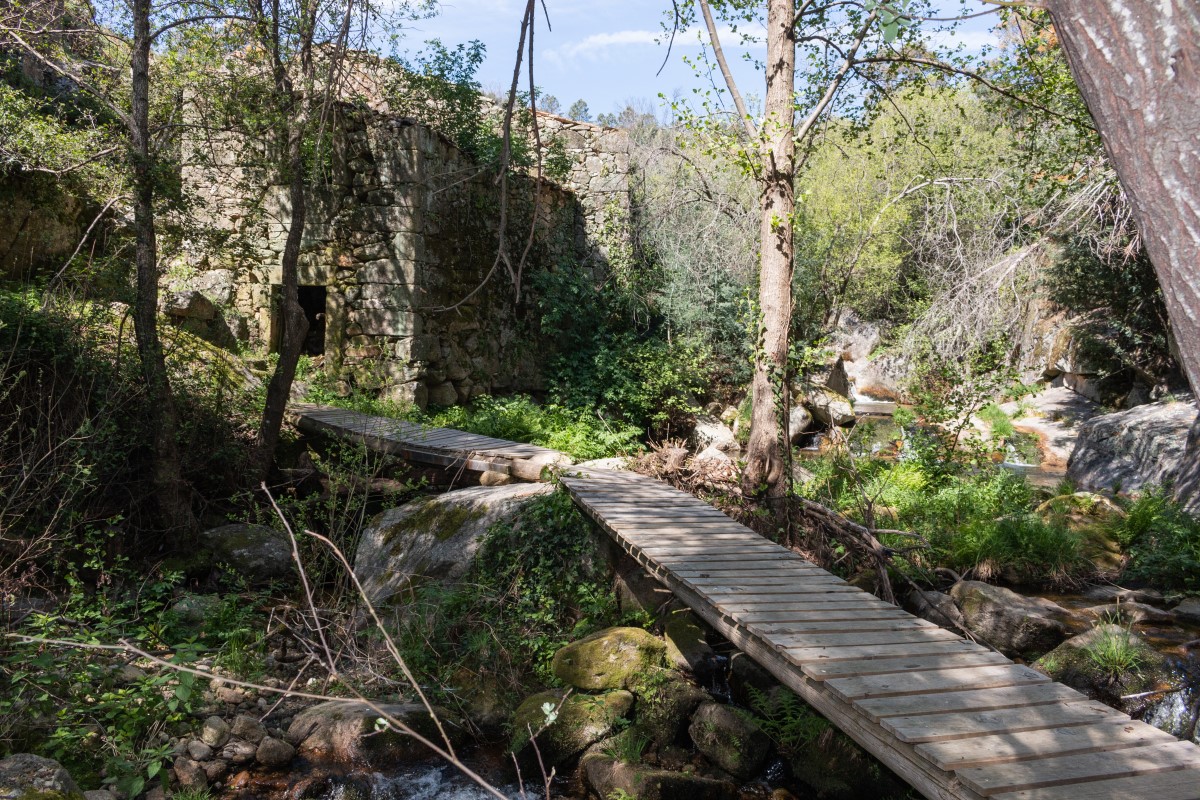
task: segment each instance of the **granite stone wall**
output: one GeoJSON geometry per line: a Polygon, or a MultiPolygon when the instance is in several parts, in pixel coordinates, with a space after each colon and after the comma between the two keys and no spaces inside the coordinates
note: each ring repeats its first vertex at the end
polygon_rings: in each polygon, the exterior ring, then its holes
{"type": "MultiPolygon", "coordinates": [[[[309,347],[342,391],[367,390],[426,406],[465,402],[482,393],[538,390],[545,347],[530,336],[525,304],[519,302],[506,267],[495,265],[500,198],[494,171],[480,166],[439,133],[410,119],[345,108],[335,125],[334,146],[321,184],[310,187],[300,274],[303,299],[315,329],[309,347]]],[[[557,159],[557,182],[518,175],[509,180],[507,242],[514,261],[524,251],[536,210],[537,223],[523,282],[540,269],[582,269],[599,279],[611,248],[625,246],[630,207],[630,146],[625,132],[542,114],[539,118],[544,153],[557,159]]],[[[216,229],[233,233],[231,257],[198,259],[176,271],[168,285],[173,291],[200,290],[221,283],[222,315],[257,348],[272,348],[279,340],[278,286],[281,280],[279,264],[291,218],[286,189],[247,167],[241,155],[257,144],[225,140],[191,144],[183,180],[202,201],[200,216],[216,229]]]]}

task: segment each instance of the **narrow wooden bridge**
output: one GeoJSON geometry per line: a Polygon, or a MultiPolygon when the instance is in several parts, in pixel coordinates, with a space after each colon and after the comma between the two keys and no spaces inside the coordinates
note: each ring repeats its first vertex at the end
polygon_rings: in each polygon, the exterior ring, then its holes
{"type": "MultiPolygon", "coordinates": [[[[1200,748],[1089,699],[1040,673],[882,601],[747,529],[698,499],[649,478],[625,471],[559,468],[559,478],[579,506],[634,559],[707,622],[925,796],[945,800],[1200,800],[1200,748]]],[[[537,476],[542,465],[567,461],[561,454],[541,448],[332,409],[296,408],[301,428],[341,436],[424,463],[537,476]]]]}

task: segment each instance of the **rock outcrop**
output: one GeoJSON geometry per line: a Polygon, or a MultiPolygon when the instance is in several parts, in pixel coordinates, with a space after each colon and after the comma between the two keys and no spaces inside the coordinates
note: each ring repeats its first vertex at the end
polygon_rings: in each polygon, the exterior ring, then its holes
{"type": "Polygon", "coordinates": [[[200,543],[203,548],[210,551],[214,560],[225,564],[252,585],[259,585],[291,576],[293,571],[292,546],[286,534],[265,526],[253,524],[235,523],[208,530],[200,534],[200,543]]]}
{"type": "Polygon", "coordinates": [[[384,601],[415,581],[426,580],[453,581],[462,578],[470,568],[483,536],[493,524],[511,518],[532,499],[553,491],[551,484],[520,484],[472,487],[414,501],[379,514],[363,531],[354,562],[355,573],[373,604],[384,601]]]}
{"type": "MultiPolygon", "coordinates": [[[[1185,400],[1168,400],[1136,407],[1125,411],[1095,417],[1081,426],[1077,443],[1068,465],[1068,476],[1082,487],[1131,491],[1175,481],[1188,464],[1187,441],[1192,426],[1197,423],[1197,407],[1189,397],[1185,400]]],[[[1200,505],[1200,487],[1194,493],[1178,498],[1193,509],[1200,505]]]]}
{"type": "Polygon", "coordinates": [[[4,800],[84,800],[83,793],[65,768],[55,760],[27,753],[18,753],[0,760],[0,797],[4,800]]]}
{"type": "Polygon", "coordinates": [[[1034,658],[1051,650],[1067,638],[1069,630],[1065,623],[1070,617],[1070,612],[1054,603],[1042,599],[1025,597],[1005,588],[977,581],[961,581],[952,588],[950,594],[961,611],[967,629],[1010,657],[1034,658]]]}
{"type": "MultiPolygon", "coordinates": [[[[378,710],[363,702],[329,701],[309,708],[296,715],[287,731],[286,738],[301,756],[313,761],[380,769],[429,756],[432,751],[410,735],[377,723],[383,713],[433,742],[442,743],[442,734],[424,706],[418,703],[377,704],[378,710]]],[[[462,725],[446,710],[434,708],[442,728],[455,744],[464,740],[462,725]]]]}

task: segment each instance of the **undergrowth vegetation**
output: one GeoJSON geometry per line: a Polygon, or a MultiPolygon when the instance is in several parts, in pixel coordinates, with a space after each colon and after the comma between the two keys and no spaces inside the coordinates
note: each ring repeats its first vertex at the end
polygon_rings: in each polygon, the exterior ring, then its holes
{"type": "MultiPolygon", "coordinates": [[[[619,616],[598,542],[589,523],[563,489],[529,501],[512,523],[498,523],[488,531],[471,571],[461,584],[447,589],[433,584],[416,589],[415,598],[408,601],[400,646],[407,661],[419,674],[445,688],[461,684],[463,668],[477,670],[470,683],[512,696],[537,685],[555,684],[549,659],[562,646],[593,631],[616,623],[619,616]]],[[[458,696],[449,692],[446,700],[453,703],[458,696]]]]}

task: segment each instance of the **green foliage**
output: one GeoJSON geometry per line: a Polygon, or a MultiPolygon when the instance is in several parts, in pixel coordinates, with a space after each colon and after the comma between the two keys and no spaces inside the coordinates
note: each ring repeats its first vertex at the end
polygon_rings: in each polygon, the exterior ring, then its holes
{"type": "Polygon", "coordinates": [[[467,431],[506,440],[531,443],[567,453],[579,461],[631,453],[640,448],[641,430],[621,420],[604,418],[599,412],[586,408],[575,408],[552,404],[540,406],[527,396],[518,395],[502,398],[486,396],[476,399],[468,406],[450,407],[422,418],[433,425],[467,431]]]}
{"type": "Polygon", "coordinates": [[[977,412],[977,416],[991,427],[992,437],[1012,437],[1016,432],[1012,422],[1012,418],[995,402],[990,402],[977,412]]]}
{"type": "Polygon", "coordinates": [[[542,333],[553,337],[558,349],[547,365],[547,381],[552,399],[558,404],[583,410],[594,410],[660,437],[685,428],[696,411],[695,401],[705,390],[707,374],[705,349],[698,344],[665,339],[642,304],[654,280],[633,266],[616,272],[616,280],[595,288],[584,275],[564,270],[542,272],[535,281],[542,333]]]}
{"type": "Polygon", "coordinates": [[[1060,521],[1047,521],[1033,514],[1027,513],[993,520],[976,520],[964,526],[950,544],[950,565],[960,570],[971,568],[985,578],[1003,573],[1026,579],[1053,579],[1081,572],[1087,569],[1081,554],[1082,539],[1060,521]]]}
{"type": "Polygon", "coordinates": [[[447,590],[436,586],[423,586],[405,607],[410,611],[400,641],[407,662],[431,681],[445,683],[460,665],[484,666],[484,671],[511,693],[526,691],[534,684],[554,684],[549,659],[566,643],[617,621],[617,608],[591,526],[563,489],[531,500],[512,524],[497,523],[487,534],[471,572],[459,587],[447,590]]]}
{"type": "Polygon", "coordinates": [[[627,728],[604,742],[601,747],[601,752],[608,757],[627,764],[635,764],[639,763],[643,754],[650,742],[650,737],[633,728],[627,728]]]}
{"type": "Polygon", "coordinates": [[[751,709],[761,730],[769,736],[784,756],[793,756],[812,746],[821,735],[831,728],[830,723],[791,691],[784,689],[764,692],[752,687],[747,687],[751,709]]]}
{"type": "Polygon", "coordinates": [[[561,183],[569,177],[573,164],[567,152],[563,140],[559,138],[554,138],[548,144],[543,164],[546,176],[553,180],[561,183]]]}
{"type": "Polygon", "coordinates": [[[426,41],[426,49],[417,54],[413,60],[395,59],[386,90],[392,112],[410,116],[448,136],[465,152],[482,161],[489,161],[498,154],[498,143],[494,134],[485,123],[481,88],[476,75],[485,57],[485,46],[478,39],[449,49],[440,40],[426,41]]]}
{"type": "Polygon", "coordinates": [[[1130,504],[1125,517],[1117,523],[1117,535],[1122,544],[1129,550],[1130,562],[1125,574],[1130,578],[1143,580],[1159,588],[1200,592],[1200,520],[1190,515],[1162,489],[1149,489],[1130,504]]]}
{"type": "Polygon", "coordinates": [[[1165,381],[1177,365],[1170,351],[1168,319],[1162,292],[1152,265],[1145,253],[1127,254],[1096,253],[1085,241],[1077,237],[1068,242],[1046,276],[1053,300],[1078,313],[1081,318],[1074,328],[1081,341],[1083,357],[1109,374],[1125,370],[1153,381],[1165,381]]]}
{"type": "Polygon", "coordinates": [[[1103,628],[1092,642],[1084,648],[1084,652],[1089,661],[1105,676],[1112,680],[1128,674],[1138,672],[1146,663],[1146,654],[1128,628],[1115,625],[1108,625],[1103,628]]]}

